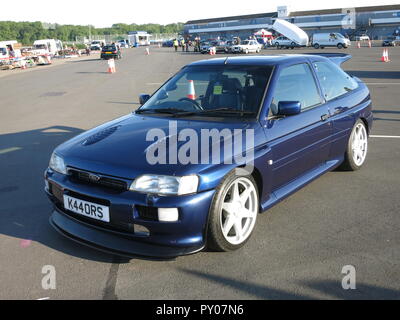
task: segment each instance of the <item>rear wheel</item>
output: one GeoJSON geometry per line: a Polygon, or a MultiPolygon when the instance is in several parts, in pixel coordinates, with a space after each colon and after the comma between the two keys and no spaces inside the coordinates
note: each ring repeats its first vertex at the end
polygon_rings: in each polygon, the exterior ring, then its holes
{"type": "Polygon", "coordinates": [[[207,237],[207,244],[210,249],[221,251],[230,251],[238,249],[246,243],[250,237],[253,231],[258,213],[259,199],[256,183],[251,175],[245,176],[237,176],[234,171],[225,177],[217,189],[210,209],[207,237]]]}
{"type": "Polygon", "coordinates": [[[353,128],[349,139],[347,148],[345,154],[345,159],[341,166],[341,170],[342,169],[350,171],[355,171],[361,168],[365,161],[367,155],[368,147],[368,135],[366,127],[363,121],[359,119],[355,124],[353,128]]]}
{"type": "Polygon", "coordinates": [[[314,46],[315,49],[319,49],[320,47],[321,46],[317,43],[315,43],[314,46]]]}

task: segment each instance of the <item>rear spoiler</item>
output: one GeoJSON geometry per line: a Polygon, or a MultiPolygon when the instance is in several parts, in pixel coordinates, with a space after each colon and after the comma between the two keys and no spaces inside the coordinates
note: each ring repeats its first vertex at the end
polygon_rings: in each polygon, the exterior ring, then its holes
{"type": "Polygon", "coordinates": [[[341,53],[306,53],[304,54],[310,55],[314,55],[326,57],[339,66],[343,63],[352,58],[353,57],[349,54],[341,53]]]}

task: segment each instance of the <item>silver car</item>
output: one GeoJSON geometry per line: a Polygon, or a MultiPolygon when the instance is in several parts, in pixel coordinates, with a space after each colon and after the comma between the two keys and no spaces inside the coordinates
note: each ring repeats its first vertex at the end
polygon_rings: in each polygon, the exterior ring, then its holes
{"type": "Polygon", "coordinates": [[[289,49],[289,48],[293,49],[298,46],[298,44],[292,40],[289,39],[283,36],[281,36],[272,41],[273,45],[274,46],[278,49],[284,48],[289,49]]]}

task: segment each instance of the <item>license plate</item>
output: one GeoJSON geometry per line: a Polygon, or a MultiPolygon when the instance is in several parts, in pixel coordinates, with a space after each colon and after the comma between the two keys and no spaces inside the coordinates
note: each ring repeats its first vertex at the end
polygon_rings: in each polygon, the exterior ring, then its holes
{"type": "Polygon", "coordinates": [[[109,207],[90,202],[71,197],[67,195],[64,195],[64,208],[73,212],[87,217],[106,222],[110,222],[109,211],[109,207]]]}
{"type": "Polygon", "coordinates": [[[112,54],[112,52],[104,52],[107,54],[112,54]]]}

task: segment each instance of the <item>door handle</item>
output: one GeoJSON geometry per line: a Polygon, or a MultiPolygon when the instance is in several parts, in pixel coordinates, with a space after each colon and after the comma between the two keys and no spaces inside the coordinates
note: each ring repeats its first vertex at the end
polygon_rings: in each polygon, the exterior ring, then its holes
{"type": "Polygon", "coordinates": [[[342,107],[335,107],[334,110],[333,115],[336,115],[342,112],[344,108],[342,107]]]}
{"type": "Polygon", "coordinates": [[[327,121],[325,120],[329,119],[330,115],[329,117],[329,114],[324,114],[321,116],[321,120],[323,121],[327,121]]]}

